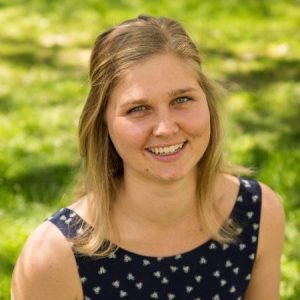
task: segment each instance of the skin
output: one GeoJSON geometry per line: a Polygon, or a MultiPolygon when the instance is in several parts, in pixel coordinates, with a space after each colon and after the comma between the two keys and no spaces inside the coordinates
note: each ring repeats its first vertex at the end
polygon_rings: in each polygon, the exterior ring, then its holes
{"type": "Polygon", "coordinates": [[[156,55],[139,64],[127,70],[121,81],[113,91],[107,109],[107,118],[108,130],[113,143],[124,163],[125,179],[138,177],[147,184],[154,181],[158,183],[186,179],[189,183],[195,177],[196,165],[202,156],[208,145],[210,132],[210,115],[205,95],[199,84],[192,68],[182,60],[172,55],[156,55]],[[148,148],[169,146],[184,142],[187,142],[179,158],[161,161],[162,158],[147,151],[148,148]]]}
{"type": "Polygon", "coordinates": [[[24,246],[16,264],[15,269],[13,274],[11,295],[13,299],[35,300],[42,299],[49,300],[51,299],[64,300],[73,299],[71,300],[83,299],[80,283],[75,260],[70,246],[62,234],[49,222],[45,222],[36,229],[31,235],[24,246]]]}
{"type": "MultiPolygon", "coordinates": [[[[201,229],[201,221],[195,213],[196,165],[206,149],[210,134],[209,115],[205,95],[197,82],[195,74],[188,64],[172,55],[157,55],[128,70],[113,92],[108,107],[106,117],[110,136],[124,163],[124,179],[112,212],[113,224],[116,230],[115,241],[121,247],[140,254],[156,256],[167,256],[191,250],[211,237],[201,229]],[[181,143],[186,142],[185,146],[178,154],[168,157],[157,157],[148,151],[149,147],[159,147],[181,143]]],[[[69,244],[56,227],[48,222],[44,222],[28,239],[17,262],[13,275],[12,294],[15,300],[56,299],[82,299],[82,292],[75,260],[69,244]]],[[[262,185],[262,211],[258,250],[252,277],[245,299],[252,300],[279,299],[279,267],[284,235],[284,211],[277,197],[266,185],[262,185]]],[[[215,184],[214,196],[221,213],[222,221],[228,217],[234,205],[239,186],[238,180],[231,175],[218,174],[215,184]]],[[[87,197],[79,200],[70,207],[86,220],[90,219],[87,197]]]]}

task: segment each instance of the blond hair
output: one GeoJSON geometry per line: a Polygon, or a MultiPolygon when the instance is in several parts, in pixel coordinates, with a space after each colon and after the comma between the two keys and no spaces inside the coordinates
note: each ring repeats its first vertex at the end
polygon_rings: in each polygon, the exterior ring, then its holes
{"type": "MultiPolygon", "coordinates": [[[[218,108],[218,90],[214,85],[202,72],[200,56],[196,45],[178,22],[164,17],[158,18],[147,16],[140,16],[136,18],[126,21],[115,27],[103,33],[97,38],[93,48],[90,60],[90,74],[91,87],[80,119],[79,130],[80,151],[84,162],[84,186],[83,193],[93,195],[92,206],[93,230],[88,230],[81,236],[74,240],[75,249],[82,254],[104,256],[110,253],[114,246],[110,241],[112,230],[110,211],[118,189],[118,183],[123,175],[123,164],[109,136],[105,118],[106,107],[113,89],[118,83],[125,71],[132,66],[156,54],[173,54],[191,64],[198,74],[199,83],[206,95],[210,113],[211,131],[210,140],[205,153],[198,164],[198,184],[197,188],[199,213],[203,221],[204,228],[217,240],[221,242],[234,240],[234,232],[228,224],[224,224],[221,231],[218,230],[222,224],[218,224],[215,212],[212,191],[217,174],[225,170],[225,164],[223,159],[222,132],[218,108]]],[[[234,173],[235,168],[226,168],[227,172],[234,173]]]]}

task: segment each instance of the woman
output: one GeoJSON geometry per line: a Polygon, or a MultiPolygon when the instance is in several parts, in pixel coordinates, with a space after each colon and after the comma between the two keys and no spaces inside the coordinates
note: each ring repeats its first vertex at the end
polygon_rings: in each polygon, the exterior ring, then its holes
{"type": "Polygon", "coordinates": [[[199,54],[194,43],[178,23],[170,19],[141,16],[136,19],[129,20],[101,34],[95,42],[90,62],[91,88],[81,116],[79,132],[81,152],[85,167],[83,196],[70,206],[59,211],[40,226],[29,238],[17,262],[13,278],[12,294],[14,299],[212,299],[251,299],[256,300],[279,299],[280,263],[284,232],[284,213],[277,196],[266,186],[253,180],[234,176],[243,168],[229,167],[222,158],[222,135],[217,106],[217,93],[213,85],[202,72],[199,54]]]}

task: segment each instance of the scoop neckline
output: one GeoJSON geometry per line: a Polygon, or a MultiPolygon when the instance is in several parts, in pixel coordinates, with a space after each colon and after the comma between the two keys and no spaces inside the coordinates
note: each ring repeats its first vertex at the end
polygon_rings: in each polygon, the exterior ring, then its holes
{"type": "MultiPolygon", "coordinates": [[[[137,258],[154,261],[168,260],[172,260],[190,256],[197,252],[201,249],[207,247],[212,244],[214,243],[216,245],[220,243],[218,242],[211,237],[205,241],[197,246],[189,250],[181,252],[177,254],[161,256],[149,255],[144,255],[140,253],[135,252],[119,246],[113,243],[113,244],[116,248],[116,250],[112,252],[109,256],[114,253],[116,253],[120,251],[125,255],[131,256],[135,256],[137,258]]],[[[222,228],[227,221],[229,219],[233,216],[235,211],[236,211],[238,203],[238,199],[241,194],[242,188],[242,179],[241,177],[237,177],[239,184],[238,192],[235,198],[234,204],[230,212],[224,222],[221,228],[222,228]]],[[[90,224],[83,219],[79,214],[72,209],[65,207],[66,211],[67,210],[71,213],[75,213],[78,218],[88,226],[88,227],[93,228],[90,224]]]]}

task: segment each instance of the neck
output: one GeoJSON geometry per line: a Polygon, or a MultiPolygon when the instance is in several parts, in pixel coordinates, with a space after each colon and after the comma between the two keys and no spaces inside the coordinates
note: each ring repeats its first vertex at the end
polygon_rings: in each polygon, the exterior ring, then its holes
{"type": "Polygon", "coordinates": [[[155,181],[147,181],[143,178],[136,176],[125,176],[114,208],[115,215],[118,218],[130,220],[139,226],[157,228],[157,229],[170,228],[175,225],[196,217],[197,213],[196,204],[196,175],[193,174],[181,180],[167,182],[155,181]]]}

